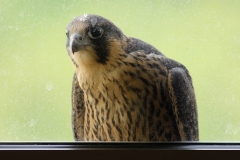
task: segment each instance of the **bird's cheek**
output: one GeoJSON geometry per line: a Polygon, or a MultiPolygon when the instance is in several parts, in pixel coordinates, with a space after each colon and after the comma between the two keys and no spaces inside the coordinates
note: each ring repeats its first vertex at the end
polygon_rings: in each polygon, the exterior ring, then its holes
{"type": "Polygon", "coordinates": [[[90,65],[96,65],[97,61],[97,57],[98,58],[93,48],[89,46],[87,46],[82,49],[74,53],[74,55],[72,55],[72,56],[76,62],[80,65],[84,65],[81,67],[94,67],[90,65]]]}

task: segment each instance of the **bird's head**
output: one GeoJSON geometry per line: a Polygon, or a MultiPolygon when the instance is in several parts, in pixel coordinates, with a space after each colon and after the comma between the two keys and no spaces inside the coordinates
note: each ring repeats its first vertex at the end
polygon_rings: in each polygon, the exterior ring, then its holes
{"type": "Polygon", "coordinates": [[[118,54],[112,50],[120,50],[124,36],[121,30],[110,21],[100,16],[94,15],[85,14],[76,18],[67,25],[67,29],[66,34],[67,37],[66,48],[69,55],[72,59],[76,67],[79,63],[83,63],[92,65],[94,63],[106,64],[109,59],[114,55],[111,54],[118,54]]]}

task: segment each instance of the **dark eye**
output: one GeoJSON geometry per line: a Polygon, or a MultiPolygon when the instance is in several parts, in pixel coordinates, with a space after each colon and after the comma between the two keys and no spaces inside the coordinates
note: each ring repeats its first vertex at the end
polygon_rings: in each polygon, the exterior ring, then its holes
{"type": "Polygon", "coordinates": [[[101,27],[97,26],[95,27],[90,29],[88,33],[89,36],[94,39],[99,38],[103,33],[103,29],[101,27]]]}
{"type": "Polygon", "coordinates": [[[67,29],[66,34],[67,38],[69,38],[69,31],[67,29]]]}

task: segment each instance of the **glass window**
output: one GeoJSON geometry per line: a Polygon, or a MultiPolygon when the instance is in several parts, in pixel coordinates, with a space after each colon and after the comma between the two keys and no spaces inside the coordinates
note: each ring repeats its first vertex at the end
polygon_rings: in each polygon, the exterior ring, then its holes
{"type": "Polygon", "coordinates": [[[189,70],[193,80],[197,101],[199,120],[200,141],[240,141],[239,117],[240,109],[240,91],[239,87],[240,75],[240,30],[239,11],[240,1],[215,0],[211,1],[153,1],[117,1],[111,0],[101,1],[97,0],[93,1],[83,0],[79,1],[67,0],[49,1],[45,0],[37,1],[21,0],[5,1],[1,0],[0,13],[0,86],[0,103],[1,107],[0,118],[0,141],[74,141],[71,126],[71,86],[74,69],[65,49],[66,36],[65,35],[66,25],[74,18],[85,13],[101,15],[115,23],[127,36],[136,37],[154,46],[167,56],[184,64],[189,70]]]}

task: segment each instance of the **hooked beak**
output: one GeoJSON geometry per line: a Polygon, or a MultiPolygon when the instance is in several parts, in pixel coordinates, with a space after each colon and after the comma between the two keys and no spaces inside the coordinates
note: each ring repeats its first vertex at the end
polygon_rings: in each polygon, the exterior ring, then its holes
{"type": "Polygon", "coordinates": [[[77,52],[85,47],[89,45],[89,43],[85,40],[84,39],[84,38],[81,34],[75,33],[71,35],[70,40],[70,46],[72,50],[73,55],[76,51],[77,52]]]}

